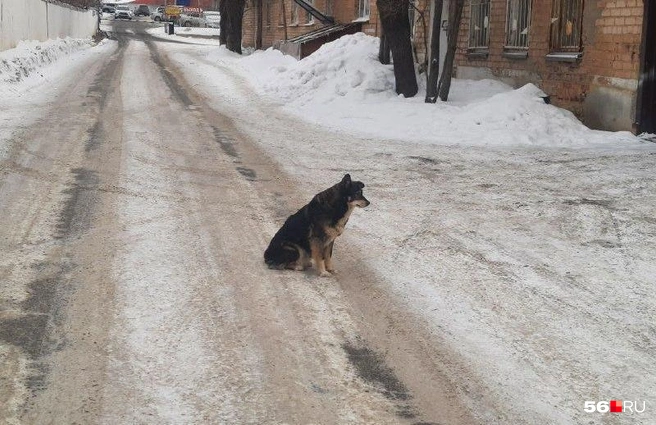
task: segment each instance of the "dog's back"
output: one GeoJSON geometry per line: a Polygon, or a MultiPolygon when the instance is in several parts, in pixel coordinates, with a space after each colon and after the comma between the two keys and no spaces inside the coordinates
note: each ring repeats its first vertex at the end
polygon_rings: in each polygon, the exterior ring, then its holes
{"type": "Polygon", "coordinates": [[[310,252],[309,239],[307,236],[309,232],[310,223],[307,212],[308,206],[306,205],[294,214],[287,218],[283,226],[276,232],[264,254],[265,263],[271,268],[296,268],[296,262],[301,258],[299,248],[307,252],[310,252]]]}

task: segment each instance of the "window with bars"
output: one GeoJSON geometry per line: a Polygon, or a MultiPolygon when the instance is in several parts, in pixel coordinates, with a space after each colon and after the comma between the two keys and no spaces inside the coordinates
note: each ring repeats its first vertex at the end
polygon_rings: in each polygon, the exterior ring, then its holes
{"type": "Polygon", "coordinates": [[[553,0],[552,16],[551,23],[551,33],[550,46],[552,51],[573,52],[577,52],[581,51],[583,7],[583,0],[553,0]]]}
{"type": "Polygon", "coordinates": [[[358,0],[358,13],[357,17],[360,19],[368,19],[370,16],[370,0],[358,0]]]}
{"type": "Polygon", "coordinates": [[[528,49],[528,36],[530,27],[531,7],[531,0],[508,0],[507,4],[506,27],[506,33],[505,48],[513,50],[516,49],[528,49]]]}
{"type": "Polygon", "coordinates": [[[489,37],[490,33],[489,29],[490,19],[490,0],[470,0],[470,12],[469,35],[469,49],[474,50],[489,49],[489,37]]]}

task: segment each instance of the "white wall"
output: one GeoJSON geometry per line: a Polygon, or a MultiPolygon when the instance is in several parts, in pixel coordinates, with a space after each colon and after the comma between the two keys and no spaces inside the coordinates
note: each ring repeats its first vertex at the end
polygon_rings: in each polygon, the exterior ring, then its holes
{"type": "Polygon", "coordinates": [[[54,2],[48,2],[41,0],[0,0],[0,51],[15,47],[21,40],[33,40],[44,41],[49,39],[69,37],[76,38],[88,38],[96,34],[98,23],[97,11],[92,10],[84,10],[78,9],[54,2]]]}

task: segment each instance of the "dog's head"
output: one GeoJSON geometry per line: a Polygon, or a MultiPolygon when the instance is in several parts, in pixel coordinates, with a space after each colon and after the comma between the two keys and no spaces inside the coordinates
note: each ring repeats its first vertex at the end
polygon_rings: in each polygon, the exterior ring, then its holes
{"type": "Polygon", "coordinates": [[[342,192],[346,198],[349,205],[360,207],[362,208],[370,205],[370,202],[364,197],[362,189],[365,187],[364,183],[357,181],[352,181],[350,175],[351,174],[346,174],[343,178],[340,184],[342,192]]]}

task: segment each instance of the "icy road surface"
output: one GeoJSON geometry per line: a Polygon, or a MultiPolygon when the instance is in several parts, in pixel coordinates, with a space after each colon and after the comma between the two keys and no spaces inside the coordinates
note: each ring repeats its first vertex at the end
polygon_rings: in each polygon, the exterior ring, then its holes
{"type": "Polygon", "coordinates": [[[212,56],[214,46],[164,42],[144,33],[142,23],[113,23],[114,40],[52,75],[58,83],[43,86],[40,101],[27,95],[0,101],[10,119],[1,121],[0,218],[0,422],[12,424],[74,423],[213,424],[652,424],[656,417],[656,329],[654,324],[656,265],[656,148],[650,144],[582,148],[498,147],[445,146],[388,138],[360,138],[287,115],[253,88],[238,67],[212,56]],[[269,271],[262,262],[262,251],[284,218],[347,172],[366,183],[365,193],[372,206],[354,213],[343,236],[336,242],[334,278],[318,278],[311,272],[269,271]],[[639,415],[585,413],[584,401],[645,400],[647,411],[639,415]]]}

